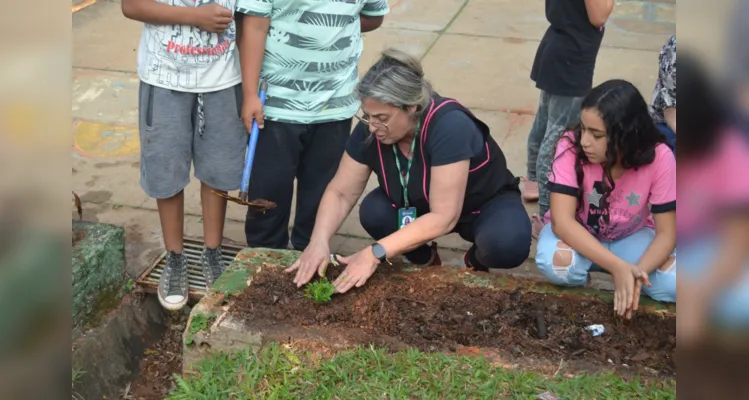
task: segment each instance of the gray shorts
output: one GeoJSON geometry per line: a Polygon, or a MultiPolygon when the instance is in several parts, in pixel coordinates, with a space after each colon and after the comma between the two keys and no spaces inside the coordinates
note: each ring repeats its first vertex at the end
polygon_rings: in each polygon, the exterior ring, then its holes
{"type": "Polygon", "coordinates": [[[194,161],[195,177],[212,188],[225,191],[237,190],[240,186],[248,136],[240,119],[242,95],[241,84],[220,91],[200,94],[181,92],[153,86],[141,81],[139,92],[139,132],[141,148],[141,174],[140,183],[143,189],[151,198],[162,199],[173,197],[188,185],[190,178],[190,166],[194,161]]]}

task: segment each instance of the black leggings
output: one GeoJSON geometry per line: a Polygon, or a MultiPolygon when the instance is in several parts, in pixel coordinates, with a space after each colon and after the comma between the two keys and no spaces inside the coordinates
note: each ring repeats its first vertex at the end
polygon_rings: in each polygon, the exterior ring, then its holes
{"type": "MultiPolygon", "coordinates": [[[[528,258],[531,244],[531,223],[517,191],[497,196],[481,208],[479,214],[465,222],[459,222],[452,231],[473,244],[468,253],[468,260],[476,270],[505,269],[518,267],[528,258]]],[[[397,231],[397,210],[381,188],[377,188],[368,194],[363,200],[360,206],[360,221],[362,226],[375,240],[379,240],[397,231]]],[[[424,245],[404,255],[413,263],[426,264],[431,257],[431,249],[424,245]]]]}

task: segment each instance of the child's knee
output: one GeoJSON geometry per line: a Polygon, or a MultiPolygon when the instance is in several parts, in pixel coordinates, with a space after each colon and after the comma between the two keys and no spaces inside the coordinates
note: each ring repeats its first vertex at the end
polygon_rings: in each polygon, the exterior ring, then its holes
{"type": "Polygon", "coordinates": [[[537,263],[541,272],[545,275],[548,280],[557,285],[576,286],[583,286],[587,281],[587,272],[582,274],[582,278],[578,277],[573,268],[576,262],[577,254],[571,247],[562,241],[557,241],[553,252],[549,255],[537,257],[537,263]]]}

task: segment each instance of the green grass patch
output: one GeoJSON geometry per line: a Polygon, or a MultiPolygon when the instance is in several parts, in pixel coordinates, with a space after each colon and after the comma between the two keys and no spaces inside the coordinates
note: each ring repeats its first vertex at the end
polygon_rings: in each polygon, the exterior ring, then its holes
{"type": "Polygon", "coordinates": [[[391,354],[382,349],[362,348],[342,352],[329,360],[302,362],[298,354],[272,342],[257,354],[249,350],[234,354],[219,354],[203,360],[195,365],[196,374],[185,379],[177,377],[177,385],[168,399],[432,399],[534,399],[538,394],[549,391],[561,399],[675,399],[676,384],[672,381],[648,384],[636,378],[628,381],[610,373],[578,376],[573,378],[549,378],[536,373],[505,369],[490,365],[485,359],[437,354],[426,354],[414,349],[391,354]]]}
{"type": "Polygon", "coordinates": [[[214,321],[216,317],[213,315],[196,314],[193,317],[188,329],[187,334],[185,338],[185,344],[189,345],[193,343],[193,335],[199,332],[208,328],[214,321]]]}

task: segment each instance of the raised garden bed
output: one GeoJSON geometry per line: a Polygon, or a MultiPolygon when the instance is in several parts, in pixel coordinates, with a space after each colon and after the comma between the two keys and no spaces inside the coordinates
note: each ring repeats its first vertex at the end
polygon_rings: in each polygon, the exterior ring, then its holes
{"type": "MultiPolygon", "coordinates": [[[[287,251],[244,250],[212,290],[194,309],[184,337],[184,369],[190,373],[193,364],[211,353],[241,351],[249,346],[257,349],[270,342],[295,343],[320,343],[338,350],[370,344],[395,351],[412,348],[431,353],[481,354],[494,364],[551,374],[611,370],[623,375],[638,375],[662,378],[675,378],[675,310],[643,298],[641,310],[628,325],[614,317],[611,294],[577,289],[563,289],[537,282],[446,267],[418,269],[395,265],[383,267],[362,287],[343,295],[334,295],[331,302],[317,304],[292,283],[291,277],[280,270],[295,260],[299,253],[287,251]],[[584,328],[593,324],[604,324],[605,332],[596,338],[584,328]]],[[[333,266],[327,270],[331,280],[342,270],[333,266]]]]}

